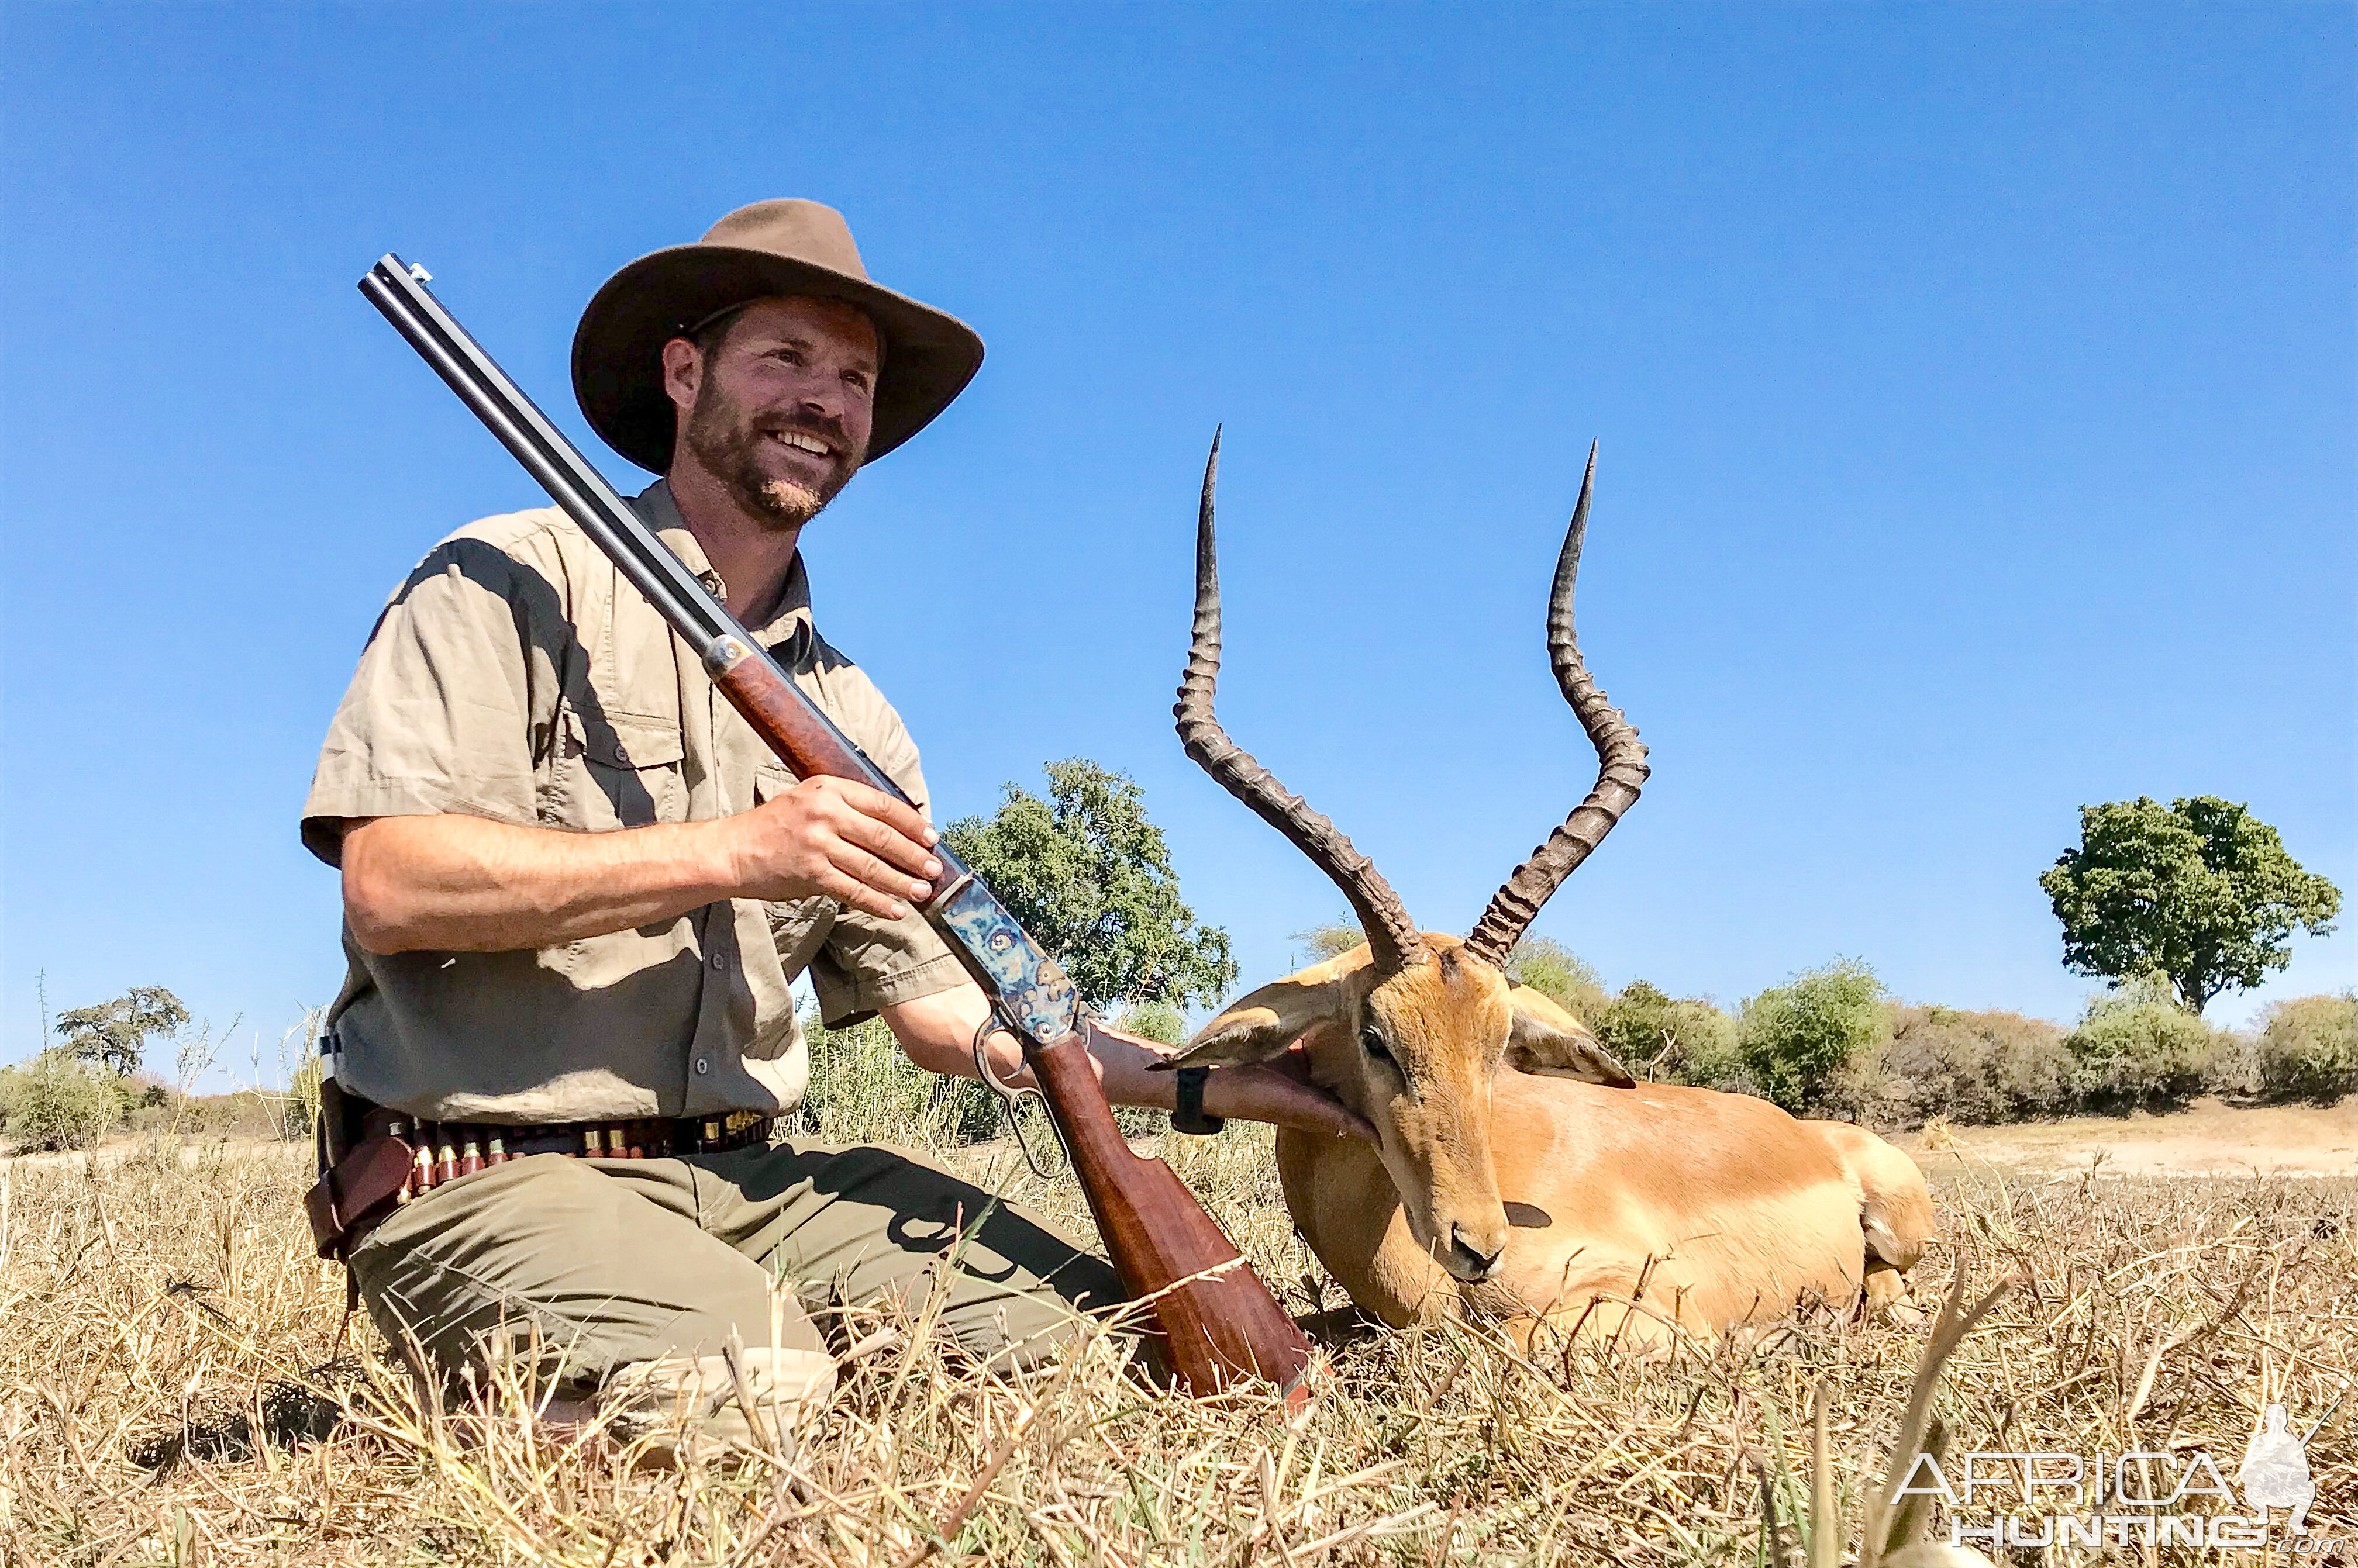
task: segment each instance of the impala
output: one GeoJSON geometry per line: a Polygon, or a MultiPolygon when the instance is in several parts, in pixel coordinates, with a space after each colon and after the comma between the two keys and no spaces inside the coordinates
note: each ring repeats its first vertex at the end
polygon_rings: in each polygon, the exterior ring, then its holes
{"type": "Polygon", "coordinates": [[[1895,1300],[1933,1227],[1929,1194],[1912,1161],[1880,1139],[1848,1125],[1799,1120],[1762,1098],[1633,1080],[1572,1013],[1506,975],[1507,957],[1540,908],[1636,800],[1650,773],[1645,745],[1585,671],[1574,633],[1574,590],[1595,473],[1594,447],[1556,569],[1546,626],[1551,662],[1563,693],[1599,755],[1599,776],[1585,801],[1505,883],[1467,937],[1420,931],[1381,874],[1339,831],[1230,740],[1213,714],[1221,643],[1214,513],[1217,437],[1201,490],[1193,643],[1175,712],[1188,756],[1315,863],[1343,891],[1368,941],[1359,948],[1253,990],[1213,1019],[1170,1065],[1215,1066],[1268,1060],[1300,1045],[1313,1077],[1374,1125],[1379,1143],[1281,1130],[1276,1154],[1286,1204],[1308,1244],[1360,1309],[1395,1326],[1451,1314],[1505,1322],[1525,1339],[1538,1323],[1660,1345],[1677,1329],[1705,1336],[1813,1299],[1844,1306],[1895,1300]]]}

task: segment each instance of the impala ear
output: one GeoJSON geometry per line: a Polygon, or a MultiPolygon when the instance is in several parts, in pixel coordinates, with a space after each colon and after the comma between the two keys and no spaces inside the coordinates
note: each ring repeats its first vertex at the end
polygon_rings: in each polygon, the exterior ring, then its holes
{"type": "Polygon", "coordinates": [[[1507,1064],[1524,1073],[1571,1078],[1617,1087],[1632,1087],[1636,1081],[1596,1041],[1583,1024],[1552,1000],[1526,986],[1511,986],[1512,1023],[1505,1055],[1507,1064]]]}
{"type": "Polygon", "coordinates": [[[1157,1066],[1231,1066],[1263,1061],[1282,1054],[1295,1041],[1343,1005],[1342,981],[1335,977],[1313,980],[1297,976],[1265,985],[1235,1002],[1200,1030],[1184,1049],[1157,1066]]]}

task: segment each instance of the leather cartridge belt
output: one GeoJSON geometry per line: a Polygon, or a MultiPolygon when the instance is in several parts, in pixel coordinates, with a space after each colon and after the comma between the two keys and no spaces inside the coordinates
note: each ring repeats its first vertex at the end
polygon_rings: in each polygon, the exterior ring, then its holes
{"type": "Polygon", "coordinates": [[[304,1201],[321,1258],[345,1255],[396,1207],[446,1184],[504,1162],[549,1152],[591,1159],[652,1159],[720,1152],[770,1141],[775,1118],[745,1109],[695,1119],[640,1119],[514,1125],[429,1121],[369,1104],[357,1118],[361,1138],[330,1164],[304,1201]]]}

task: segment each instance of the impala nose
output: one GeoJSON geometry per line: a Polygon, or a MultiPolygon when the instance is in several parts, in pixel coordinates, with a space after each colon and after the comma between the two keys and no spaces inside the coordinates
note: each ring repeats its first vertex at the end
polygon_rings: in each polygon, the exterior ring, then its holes
{"type": "Polygon", "coordinates": [[[1484,1251],[1472,1242],[1462,1225],[1453,1224],[1450,1232],[1450,1244],[1444,1266],[1451,1274],[1461,1280],[1476,1282],[1489,1279],[1498,1271],[1504,1250],[1503,1239],[1493,1249],[1484,1251]]]}

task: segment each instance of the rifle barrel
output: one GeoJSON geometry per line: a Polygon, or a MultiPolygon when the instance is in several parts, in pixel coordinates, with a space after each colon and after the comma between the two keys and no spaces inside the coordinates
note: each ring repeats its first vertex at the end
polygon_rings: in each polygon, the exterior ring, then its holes
{"type": "Polygon", "coordinates": [[[716,638],[731,633],[745,637],[744,629],[652,532],[612,488],[397,256],[388,254],[361,280],[360,289],[568,514],[699,654],[716,638]]]}

